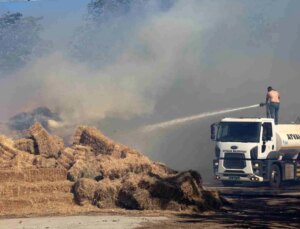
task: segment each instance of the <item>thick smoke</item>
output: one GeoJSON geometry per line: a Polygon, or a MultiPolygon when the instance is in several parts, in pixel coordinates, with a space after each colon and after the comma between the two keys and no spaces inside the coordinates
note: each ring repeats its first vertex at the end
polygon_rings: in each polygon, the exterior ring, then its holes
{"type": "MultiPolygon", "coordinates": [[[[38,106],[47,104],[50,108],[60,113],[64,119],[70,122],[87,122],[108,117],[118,117],[124,119],[152,113],[157,95],[171,84],[178,76],[177,71],[184,66],[181,53],[189,47],[190,40],[199,29],[196,21],[177,16],[182,14],[177,9],[168,13],[155,12],[150,16],[138,16],[142,21],[138,23],[130,34],[122,41],[114,42],[114,37],[118,37],[117,30],[101,29],[95,36],[106,36],[106,40],[100,39],[101,47],[108,47],[105,51],[111,50],[116,53],[115,46],[120,47],[119,51],[112,61],[104,65],[100,60],[90,60],[94,65],[92,69],[89,64],[78,61],[61,51],[55,50],[51,54],[33,61],[13,75],[8,77],[14,81],[6,80],[2,92],[8,94],[10,104],[12,104],[9,113],[31,109],[38,106]],[[100,68],[95,67],[95,64],[99,64],[100,68]],[[19,90],[13,90],[17,86],[19,90]]],[[[114,25],[119,19],[110,18],[105,22],[104,26],[114,25]]],[[[139,12],[130,14],[125,19],[130,22],[139,12]]],[[[5,98],[2,103],[8,102],[5,98]]],[[[124,32],[120,31],[122,37],[124,32]]],[[[127,28],[119,28],[123,30],[127,28]]],[[[124,23],[123,26],[129,23],[124,23]]]]}
{"type": "MultiPolygon", "coordinates": [[[[50,23],[51,30],[47,30],[48,24],[44,25],[44,39],[55,38],[53,50],[50,54],[31,62],[11,75],[1,77],[0,82],[1,99],[0,104],[2,108],[1,117],[3,121],[19,112],[31,110],[39,106],[46,106],[61,116],[66,125],[85,123],[96,125],[109,134],[146,152],[154,159],[161,160],[178,169],[195,168],[207,177],[211,175],[211,163],[213,156],[213,147],[209,142],[208,125],[222,116],[146,135],[132,131],[137,127],[176,118],[217,110],[254,104],[264,101],[267,86],[272,86],[281,92],[282,100],[280,115],[281,122],[294,121],[300,113],[299,98],[299,66],[300,54],[299,41],[300,21],[298,16],[300,2],[296,0],[285,1],[277,0],[232,1],[186,0],[177,0],[162,10],[157,1],[131,1],[140,3],[131,7],[129,11],[116,11],[91,30],[81,29],[74,30],[67,36],[65,32],[73,28],[84,28],[85,22],[79,20],[79,13],[75,19],[70,21],[70,14],[65,18],[63,12],[54,22],[44,17],[45,23],[50,23]],[[75,42],[80,42],[80,48],[74,49],[75,42]],[[80,39],[71,37],[82,33],[80,39]],[[73,48],[63,48],[70,44],[73,48]],[[67,26],[63,33],[62,25],[67,26]]],[[[233,113],[232,116],[263,116],[264,112],[260,110],[233,113]]]]}

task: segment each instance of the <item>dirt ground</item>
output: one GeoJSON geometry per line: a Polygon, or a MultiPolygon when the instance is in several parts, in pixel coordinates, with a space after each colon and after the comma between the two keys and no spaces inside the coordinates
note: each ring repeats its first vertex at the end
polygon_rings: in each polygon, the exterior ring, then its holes
{"type": "Polygon", "coordinates": [[[165,221],[143,224],[139,229],[170,228],[300,228],[300,199],[296,198],[284,198],[280,199],[272,198],[232,198],[228,200],[233,204],[224,208],[218,212],[211,212],[203,214],[177,214],[165,221]]]}
{"type": "Polygon", "coordinates": [[[282,193],[279,195],[267,195],[263,194],[257,195],[257,192],[243,192],[242,195],[228,195],[228,191],[223,191],[224,195],[228,202],[220,211],[212,212],[208,212],[196,214],[189,212],[155,211],[125,211],[127,210],[98,213],[93,215],[56,217],[25,218],[5,219],[0,220],[0,229],[12,228],[33,229],[41,228],[54,229],[68,228],[77,229],[86,228],[90,229],[103,228],[137,228],[141,229],[174,228],[300,228],[300,193],[282,193]]]}
{"type": "Polygon", "coordinates": [[[0,221],[0,229],[41,229],[39,228],[47,229],[93,229],[98,228],[105,229],[109,229],[113,228],[118,229],[124,229],[137,228],[143,223],[153,222],[168,219],[165,217],[135,217],[116,215],[108,215],[94,216],[76,216],[54,217],[25,218],[9,219],[0,221]]]}

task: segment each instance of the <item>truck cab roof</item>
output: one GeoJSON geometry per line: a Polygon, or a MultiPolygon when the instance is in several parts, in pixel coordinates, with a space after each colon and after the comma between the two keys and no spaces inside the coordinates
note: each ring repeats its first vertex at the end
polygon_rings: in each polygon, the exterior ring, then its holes
{"type": "Polygon", "coordinates": [[[273,122],[275,121],[271,118],[242,118],[244,117],[238,118],[234,118],[226,117],[228,118],[224,118],[220,121],[223,122],[261,122],[259,123],[266,122],[273,122]]]}

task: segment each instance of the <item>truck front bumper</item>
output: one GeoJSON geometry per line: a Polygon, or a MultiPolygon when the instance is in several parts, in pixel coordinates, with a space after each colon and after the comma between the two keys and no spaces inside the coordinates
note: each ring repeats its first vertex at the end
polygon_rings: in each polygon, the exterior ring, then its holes
{"type": "Polygon", "coordinates": [[[247,161],[248,165],[251,165],[251,169],[247,168],[241,169],[227,169],[222,166],[222,165],[223,164],[219,165],[221,161],[222,164],[224,162],[216,159],[213,162],[214,173],[215,175],[215,179],[222,181],[246,182],[262,182],[266,181],[266,179],[263,175],[266,173],[264,172],[265,166],[259,161],[253,161],[251,160],[247,161]],[[220,168],[221,166],[221,171],[219,170],[220,168]]]}
{"type": "Polygon", "coordinates": [[[263,177],[260,177],[256,175],[252,174],[242,174],[242,176],[237,174],[226,174],[216,173],[215,178],[216,180],[225,181],[242,182],[264,182],[264,181],[263,177]]]}

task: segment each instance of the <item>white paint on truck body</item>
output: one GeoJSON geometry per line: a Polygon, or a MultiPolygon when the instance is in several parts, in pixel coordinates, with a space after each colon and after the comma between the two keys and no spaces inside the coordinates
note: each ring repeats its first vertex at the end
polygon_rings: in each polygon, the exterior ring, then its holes
{"type": "Polygon", "coordinates": [[[275,125],[276,139],[277,137],[276,146],[276,150],[279,151],[288,149],[291,150],[300,150],[300,125],[298,124],[287,124],[283,125],[275,125]]]}

